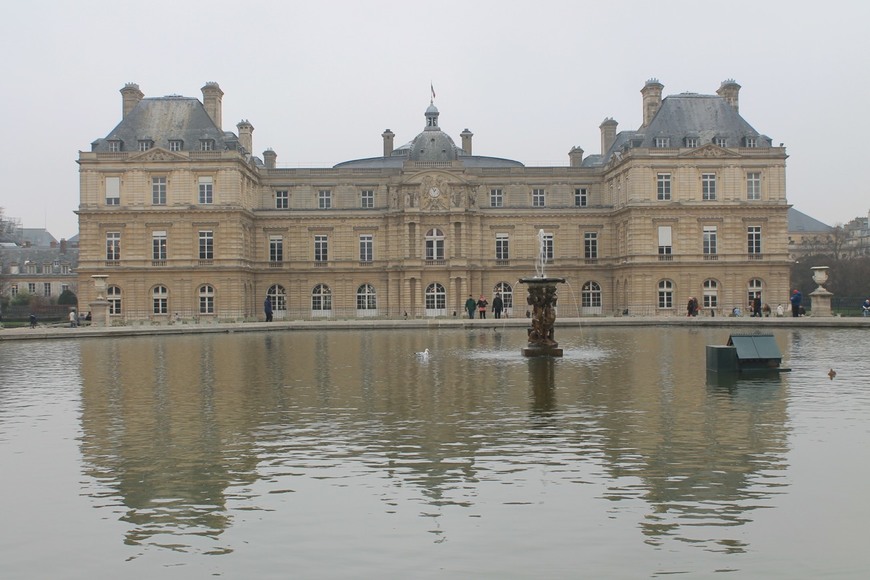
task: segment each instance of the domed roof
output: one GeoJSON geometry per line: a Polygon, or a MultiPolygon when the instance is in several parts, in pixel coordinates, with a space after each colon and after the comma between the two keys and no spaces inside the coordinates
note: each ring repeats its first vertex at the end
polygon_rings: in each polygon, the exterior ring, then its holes
{"type": "Polygon", "coordinates": [[[416,137],[411,143],[409,158],[414,161],[452,161],[457,159],[458,155],[458,149],[450,136],[439,130],[425,130],[416,137]]]}

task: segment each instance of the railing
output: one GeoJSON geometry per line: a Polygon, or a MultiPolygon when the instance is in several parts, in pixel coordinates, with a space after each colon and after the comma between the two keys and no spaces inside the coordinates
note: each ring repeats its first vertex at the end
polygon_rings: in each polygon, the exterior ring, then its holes
{"type": "Polygon", "coordinates": [[[284,267],[284,262],[282,261],[270,261],[269,264],[269,268],[275,268],[279,269],[284,267]]]}
{"type": "Polygon", "coordinates": [[[718,254],[704,254],[703,257],[704,261],[718,261],[718,254]]]}
{"type": "Polygon", "coordinates": [[[429,266],[443,266],[446,264],[446,260],[442,259],[428,259],[424,261],[424,265],[429,266]]]}
{"type": "Polygon", "coordinates": [[[661,261],[673,261],[673,254],[659,254],[658,256],[658,260],[661,261]]]}
{"type": "Polygon", "coordinates": [[[214,261],[213,259],[199,259],[198,261],[198,265],[201,266],[209,266],[213,265],[214,261]]]}
{"type": "Polygon", "coordinates": [[[496,266],[510,266],[510,260],[508,259],[496,259],[496,266]]]}
{"type": "Polygon", "coordinates": [[[747,255],[748,260],[754,260],[758,261],[763,259],[763,255],[760,253],[751,253],[747,255]]]}
{"type": "Polygon", "coordinates": [[[153,268],[154,267],[165,267],[168,261],[164,260],[152,260],[151,264],[153,268]]]}

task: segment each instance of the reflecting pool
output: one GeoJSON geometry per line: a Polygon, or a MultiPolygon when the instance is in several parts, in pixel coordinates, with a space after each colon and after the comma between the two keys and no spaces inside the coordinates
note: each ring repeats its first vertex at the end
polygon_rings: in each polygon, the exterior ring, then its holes
{"type": "Polygon", "coordinates": [[[705,373],[705,345],[726,343],[727,329],[667,328],[557,328],[563,359],[524,358],[525,329],[300,331],[2,343],[0,347],[0,457],[4,524],[0,530],[0,575],[5,578],[339,578],[648,578],[657,576],[768,578],[858,578],[870,571],[868,481],[870,477],[870,369],[865,330],[774,329],[788,373],[728,380],[705,373]],[[414,356],[428,347],[428,359],[414,356]]]}

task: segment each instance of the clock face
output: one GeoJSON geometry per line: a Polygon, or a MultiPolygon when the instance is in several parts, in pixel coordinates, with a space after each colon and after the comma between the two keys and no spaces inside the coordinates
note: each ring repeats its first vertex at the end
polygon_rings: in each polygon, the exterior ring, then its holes
{"type": "Polygon", "coordinates": [[[429,193],[430,197],[435,198],[439,196],[441,192],[440,191],[438,187],[432,187],[429,189],[429,193]]]}

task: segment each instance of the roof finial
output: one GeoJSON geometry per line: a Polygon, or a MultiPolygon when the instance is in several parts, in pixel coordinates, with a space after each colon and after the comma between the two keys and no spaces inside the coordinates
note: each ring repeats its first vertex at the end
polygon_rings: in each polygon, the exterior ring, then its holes
{"type": "Polygon", "coordinates": [[[435,95],[434,86],[433,84],[430,80],[430,90],[431,94],[430,101],[430,105],[435,103],[434,102],[435,95]]]}

